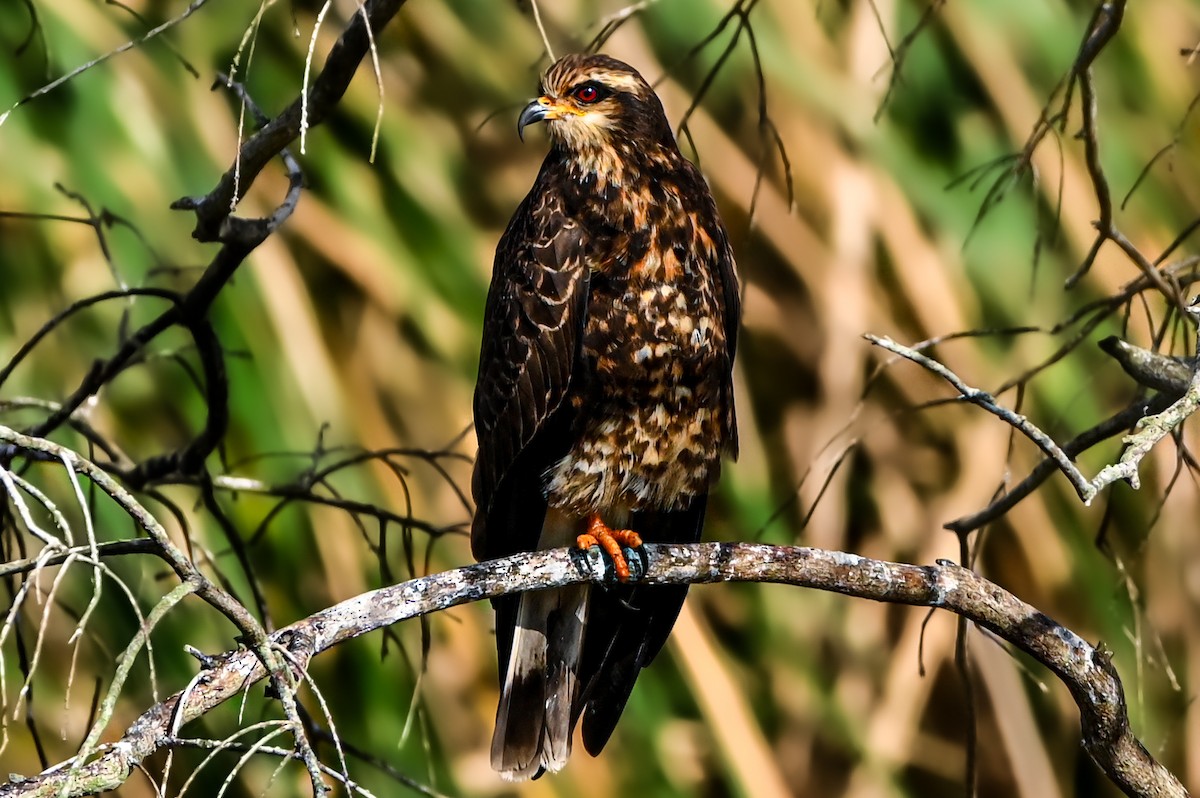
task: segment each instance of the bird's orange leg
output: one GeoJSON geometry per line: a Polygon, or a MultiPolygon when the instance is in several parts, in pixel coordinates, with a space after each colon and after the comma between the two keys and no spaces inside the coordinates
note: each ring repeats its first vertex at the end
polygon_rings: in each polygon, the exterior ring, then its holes
{"type": "Polygon", "coordinates": [[[611,559],[619,581],[627,583],[630,579],[630,567],[622,550],[622,546],[637,549],[643,545],[639,534],[630,529],[613,529],[607,526],[597,512],[588,515],[587,532],[577,537],[577,547],[585,550],[598,545],[611,559]]]}

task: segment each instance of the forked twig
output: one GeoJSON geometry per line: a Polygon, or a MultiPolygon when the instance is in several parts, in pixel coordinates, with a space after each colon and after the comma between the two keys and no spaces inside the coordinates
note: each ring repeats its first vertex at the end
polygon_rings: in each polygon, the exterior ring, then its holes
{"type": "Polygon", "coordinates": [[[920,365],[950,383],[960,394],[963,400],[981,407],[1007,423],[1038,446],[1068,479],[1085,505],[1089,505],[1098,493],[1113,482],[1124,480],[1135,489],[1139,487],[1138,466],[1151,449],[1200,407],[1200,369],[1195,373],[1187,390],[1183,395],[1156,415],[1143,417],[1137,423],[1138,431],[1124,439],[1127,446],[1118,463],[1105,466],[1091,481],[1087,479],[1058,444],[1046,433],[1023,416],[998,404],[988,392],[969,386],[957,375],[942,364],[925,355],[888,338],[868,334],[864,337],[873,344],[920,365]]]}

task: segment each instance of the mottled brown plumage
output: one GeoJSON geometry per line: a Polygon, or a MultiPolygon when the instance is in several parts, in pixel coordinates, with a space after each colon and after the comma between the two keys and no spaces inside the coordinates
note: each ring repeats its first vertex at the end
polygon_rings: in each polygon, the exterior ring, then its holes
{"type": "MultiPolygon", "coordinates": [[[[487,304],[474,412],[479,449],[472,483],[477,510],[472,529],[472,549],[479,559],[571,543],[597,517],[612,528],[627,526],[649,542],[698,541],[709,487],[718,475],[722,453],[737,455],[731,373],[739,314],[738,290],[732,251],[708,187],[697,169],[680,154],[657,95],[634,69],[610,57],[571,55],[552,65],[518,125],[546,120],[552,145],[532,189],[516,211],[498,246],[487,304]]],[[[611,589],[570,588],[496,600],[502,692],[492,750],[492,765],[508,778],[527,778],[566,764],[574,724],[582,715],[584,745],[596,755],[610,737],[638,674],[661,649],[685,597],[687,588],[620,585],[611,589]]]]}

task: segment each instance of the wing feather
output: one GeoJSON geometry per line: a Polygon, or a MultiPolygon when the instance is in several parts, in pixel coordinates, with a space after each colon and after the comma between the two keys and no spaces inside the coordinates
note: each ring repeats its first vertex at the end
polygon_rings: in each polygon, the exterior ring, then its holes
{"type": "Polygon", "coordinates": [[[482,559],[535,547],[539,525],[529,523],[528,530],[496,529],[497,535],[487,535],[488,519],[502,493],[505,480],[528,484],[541,474],[513,474],[513,468],[543,470],[550,465],[547,446],[536,447],[544,456],[521,458],[562,405],[576,369],[587,314],[588,270],[582,251],[583,236],[556,189],[552,159],[548,158],[535,184],[514,215],[498,245],[485,312],[479,372],[474,399],[474,416],[478,445],[472,488],[477,510],[472,528],[472,546],[475,557],[482,559]]]}
{"type": "Polygon", "coordinates": [[[739,453],[732,373],[741,318],[741,297],[734,253],[714,199],[702,174],[695,165],[681,157],[678,162],[680,183],[692,185],[688,195],[699,199],[701,205],[697,209],[699,222],[713,240],[714,256],[705,266],[715,279],[723,313],[726,352],[720,405],[724,408],[725,452],[735,461],[739,453]]]}
{"type": "Polygon", "coordinates": [[[733,386],[733,367],[741,316],[741,298],[733,251],[723,225],[718,222],[714,227],[717,234],[717,255],[714,272],[719,282],[724,311],[726,351],[726,360],[721,404],[724,409],[725,452],[734,460],[738,458],[739,447],[733,386]]]}

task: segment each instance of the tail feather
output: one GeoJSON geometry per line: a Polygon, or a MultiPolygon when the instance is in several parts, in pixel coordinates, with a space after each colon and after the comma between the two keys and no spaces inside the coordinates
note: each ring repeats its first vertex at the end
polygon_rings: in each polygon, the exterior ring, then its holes
{"type": "MultiPolygon", "coordinates": [[[[499,704],[491,751],[492,766],[505,778],[513,781],[535,778],[543,772],[561,770],[570,755],[574,713],[580,689],[579,675],[585,625],[588,617],[590,585],[577,586],[526,593],[521,595],[499,704]]],[[[563,534],[574,531],[577,524],[552,510],[547,516],[539,547],[564,545],[563,534]]]]}
{"type": "MultiPolygon", "coordinates": [[[[580,585],[528,593],[497,603],[497,633],[501,660],[502,688],[491,752],[492,767],[509,781],[525,780],[562,769],[570,754],[574,724],[582,718],[582,737],[585,748],[595,756],[606,745],[621,715],[640,671],[656,657],[666,640],[689,590],[684,586],[610,585],[599,587],[580,585]]],[[[626,513],[614,507],[604,515],[610,525],[628,525],[651,542],[691,542],[700,538],[706,499],[703,495],[683,511],[626,513]]],[[[583,522],[551,508],[545,516],[538,548],[571,545],[583,522]]]]}
{"type": "MultiPolygon", "coordinates": [[[[583,715],[582,736],[585,749],[593,755],[599,754],[611,736],[630,696],[638,675],[659,653],[666,641],[688,593],[688,586],[619,585],[597,592],[593,596],[582,677],[585,687],[575,716],[583,715]]],[[[686,510],[631,513],[628,524],[647,541],[673,543],[695,542],[700,538],[706,507],[706,496],[699,496],[686,510]]]]}
{"type": "Polygon", "coordinates": [[[573,723],[572,712],[579,690],[578,672],[587,617],[589,586],[580,585],[567,588],[528,593],[522,596],[505,682],[502,689],[491,753],[492,766],[510,781],[536,777],[543,770],[554,772],[562,768],[570,755],[573,723]]]}
{"type": "MultiPolygon", "coordinates": [[[[515,631],[506,676],[498,708],[491,752],[492,767],[506,778],[514,780],[532,777],[539,771],[541,742],[545,711],[543,696],[545,692],[545,633],[518,626],[515,631]]],[[[525,616],[525,601],[522,599],[520,616],[525,616]]]]}

